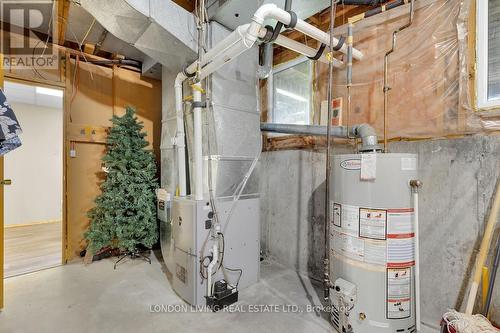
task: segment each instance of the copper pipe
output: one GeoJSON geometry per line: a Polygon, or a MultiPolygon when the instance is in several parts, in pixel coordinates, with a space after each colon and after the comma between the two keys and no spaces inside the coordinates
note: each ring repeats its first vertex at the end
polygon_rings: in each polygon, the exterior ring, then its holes
{"type": "Polygon", "coordinates": [[[407,28],[413,23],[414,13],[414,0],[411,0],[410,7],[410,13],[409,22],[395,30],[392,35],[392,46],[390,50],[385,54],[384,61],[384,85],[383,89],[384,97],[384,152],[388,152],[387,144],[388,140],[387,132],[388,124],[388,92],[392,89],[388,85],[388,65],[389,55],[395,51],[396,42],[397,34],[407,28]]]}

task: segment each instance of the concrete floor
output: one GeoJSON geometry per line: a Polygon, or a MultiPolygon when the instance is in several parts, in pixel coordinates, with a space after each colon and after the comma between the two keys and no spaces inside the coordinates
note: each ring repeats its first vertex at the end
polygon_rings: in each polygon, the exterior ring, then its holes
{"type": "Polygon", "coordinates": [[[113,260],[108,259],[85,266],[80,263],[74,263],[29,274],[5,279],[5,308],[0,314],[0,332],[16,333],[21,332],[104,332],[231,332],[332,332],[331,326],[320,314],[306,311],[308,305],[320,305],[318,294],[308,278],[299,275],[295,272],[275,263],[265,262],[261,263],[261,279],[258,284],[241,291],[239,305],[243,307],[250,305],[299,305],[305,312],[255,313],[246,312],[236,313],[172,313],[151,311],[152,305],[180,305],[185,304],[172,290],[164,272],[164,265],[153,255],[151,265],[138,260],[125,262],[113,270],[113,260]]]}

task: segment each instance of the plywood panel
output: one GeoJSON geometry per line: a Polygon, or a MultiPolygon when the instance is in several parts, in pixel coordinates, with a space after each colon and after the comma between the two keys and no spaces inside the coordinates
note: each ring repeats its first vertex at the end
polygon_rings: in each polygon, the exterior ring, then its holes
{"type": "Polygon", "coordinates": [[[66,154],[67,162],[67,216],[68,260],[75,258],[87,245],[83,235],[89,224],[87,216],[87,211],[94,206],[94,199],[100,192],[99,185],[104,179],[104,174],[101,169],[101,159],[105,152],[106,131],[111,125],[112,114],[122,115],[127,105],[136,108],[139,119],[144,122],[144,130],[148,133],[147,138],[158,159],[161,136],[161,82],[156,80],[141,77],[140,73],[116,67],[115,68],[98,66],[79,61],[78,68],[75,76],[75,61],[71,60],[71,72],[67,74],[68,81],[67,85],[68,95],[69,113],[66,131],[68,141],[66,154]],[[69,151],[73,146],[77,157],[69,157],[69,151]]]}
{"type": "Polygon", "coordinates": [[[114,93],[115,99],[114,104],[115,114],[119,115],[123,113],[126,106],[131,106],[136,109],[139,120],[144,122],[144,129],[148,134],[146,138],[150,143],[150,146],[154,151],[158,161],[161,152],[159,150],[161,138],[161,82],[159,81],[143,77],[139,73],[124,69],[115,67],[114,88],[114,93]]]}
{"type": "Polygon", "coordinates": [[[71,64],[70,80],[71,80],[69,96],[70,100],[69,122],[72,123],[86,124],[96,126],[111,126],[110,120],[113,113],[112,80],[113,73],[111,68],[94,65],[79,61],[77,71],[75,77],[75,61],[72,59],[71,64]]]}
{"type": "Polygon", "coordinates": [[[83,237],[83,233],[87,230],[89,223],[87,216],[87,211],[94,206],[94,198],[101,193],[99,186],[104,179],[104,173],[101,168],[101,158],[105,151],[105,145],[92,143],[73,143],[76,153],[76,157],[71,157],[67,156],[68,170],[67,174],[68,182],[67,188],[68,192],[67,197],[67,219],[68,223],[67,227],[68,237],[68,259],[78,256],[80,251],[86,248],[86,243],[83,237]]]}

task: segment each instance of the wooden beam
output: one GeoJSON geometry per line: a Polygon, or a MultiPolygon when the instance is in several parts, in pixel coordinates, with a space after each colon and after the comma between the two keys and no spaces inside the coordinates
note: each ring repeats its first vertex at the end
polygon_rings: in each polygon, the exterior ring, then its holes
{"type": "Polygon", "coordinates": [[[83,48],[83,52],[89,54],[94,54],[95,48],[96,48],[95,44],[90,43],[86,43],[83,48]]]}
{"type": "Polygon", "coordinates": [[[193,12],[195,8],[195,1],[197,0],[173,0],[173,2],[174,2],[185,9],[190,12],[193,12]]]}
{"type": "Polygon", "coordinates": [[[58,35],[57,40],[57,44],[62,45],[64,45],[65,40],[65,36],[69,14],[70,2],[69,0],[57,0],[57,26],[58,32],[57,30],[58,35]]]}

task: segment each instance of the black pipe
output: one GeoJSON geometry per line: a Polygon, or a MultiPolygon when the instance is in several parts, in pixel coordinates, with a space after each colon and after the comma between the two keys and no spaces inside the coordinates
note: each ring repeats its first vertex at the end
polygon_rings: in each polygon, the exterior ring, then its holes
{"type": "Polygon", "coordinates": [[[131,66],[142,70],[142,66],[140,62],[134,60],[126,59],[108,59],[110,60],[105,59],[107,60],[89,60],[86,62],[98,65],[120,65],[131,66]]]}
{"type": "Polygon", "coordinates": [[[364,13],[364,18],[367,18],[378,14],[384,11],[386,11],[400,6],[405,4],[407,2],[404,0],[399,0],[392,2],[384,6],[380,6],[367,11],[367,12],[364,13]]]}

